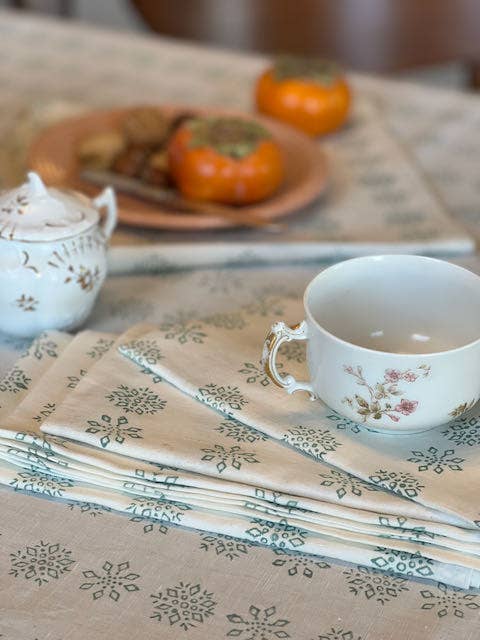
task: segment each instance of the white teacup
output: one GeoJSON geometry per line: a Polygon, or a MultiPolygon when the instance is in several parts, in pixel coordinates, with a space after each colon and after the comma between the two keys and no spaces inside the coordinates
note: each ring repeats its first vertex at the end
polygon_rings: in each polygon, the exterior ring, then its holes
{"type": "Polygon", "coordinates": [[[352,259],[335,265],[323,271],[310,282],[304,294],[305,320],[292,328],[281,322],[275,323],[265,341],[263,361],[266,372],[276,384],[286,389],[289,394],[303,389],[344,416],[378,432],[399,434],[425,431],[459,416],[475,404],[480,396],[480,277],[465,269],[437,259],[406,255],[386,255],[352,259]],[[291,375],[279,375],[275,362],[280,344],[293,340],[307,340],[307,359],[311,382],[297,382],[291,375]]]}

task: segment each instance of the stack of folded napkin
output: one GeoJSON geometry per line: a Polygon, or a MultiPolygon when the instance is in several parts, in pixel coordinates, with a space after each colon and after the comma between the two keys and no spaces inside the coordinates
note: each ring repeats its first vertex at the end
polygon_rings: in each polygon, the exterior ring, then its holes
{"type": "MultiPolygon", "coordinates": [[[[224,534],[283,550],[327,556],[409,576],[431,579],[463,588],[480,587],[480,515],[478,497],[480,473],[480,419],[475,408],[452,423],[423,434],[397,437],[375,434],[301,394],[291,397],[269,383],[258,362],[263,339],[275,313],[297,320],[302,315],[298,302],[286,299],[270,310],[260,301],[236,311],[206,317],[170,316],[158,327],[137,325],[119,337],[90,331],[81,332],[75,337],[55,332],[40,335],[0,383],[0,483],[53,497],[94,502],[164,526],[168,523],[224,534]]],[[[299,343],[289,343],[282,348],[283,370],[298,374],[304,366],[305,355],[299,343]]]]}

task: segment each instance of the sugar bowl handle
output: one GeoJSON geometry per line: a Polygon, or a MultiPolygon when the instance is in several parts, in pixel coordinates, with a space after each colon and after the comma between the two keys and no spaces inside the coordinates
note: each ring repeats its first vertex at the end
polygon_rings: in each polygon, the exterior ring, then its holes
{"type": "Polygon", "coordinates": [[[312,400],[317,397],[310,383],[306,382],[297,382],[293,376],[289,374],[282,376],[278,372],[276,364],[276,358],[279,348],[284,342],[288,342],[294,340],[308,340],[307,325],[303,320],[301,323],[290,327],[283,322],[276,322],[272,327],[265,340],[262,355],[262,365],[265,372],[275,385],[285,389],[290,394],[301,390],[308,391],[312,400]]]}
{"type": "Polygon", "coordinates": [[[99,209],[106,208],[106,215],[101,226],[103,232],[106,238],[110,238],[117,224],[117,207],[115,195],[113,189],[110,187],[106,187],[93,201],[94,206],[99,209]]]}

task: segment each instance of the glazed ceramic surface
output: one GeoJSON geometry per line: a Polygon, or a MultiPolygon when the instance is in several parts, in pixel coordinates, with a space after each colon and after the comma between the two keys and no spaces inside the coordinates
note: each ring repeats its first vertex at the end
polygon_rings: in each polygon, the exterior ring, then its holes
{"type": "Polygon", "coordinates": [[[480,278],[471,272],[443,261],[423,257],[398,255],[368,257],[345,261],[323,271],[307,287],[304,298],[305,320],[292,328],[281,322],[275,324],[267,338],[264,350],[264,366],[274,382],[290,392],[305,390],[343,415],[374,430],[391,433],[406,433],[427,430],[461,415],[480,398],[480,278]],[[276,352],[284,341],[307,340],[307,358],[311,380],[302,384],[290,376],[281,376],[275,366],[276,352]]]}
{"type": "Polygon", "coordinates": [[[116,224],[116,206],[113,191],[109,188],[92,201],[76,193],[47,189],[36,174],[30,172],[27,183],[18,188],[1,194],[0,202],[0,331],[19,336],[32,336],[45,329],[72,329],[81,324],[89,314],[106,275],[106,251],[108,240],[116,224]],[[106,219],[101,224],[99,210],[106,207],[106,219]]]}

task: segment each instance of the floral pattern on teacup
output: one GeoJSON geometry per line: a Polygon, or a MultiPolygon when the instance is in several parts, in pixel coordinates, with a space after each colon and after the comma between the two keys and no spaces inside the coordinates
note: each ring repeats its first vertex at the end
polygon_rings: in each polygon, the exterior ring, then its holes
{"type": "Polygon", "coordinates": [[[428,365],[423,364],[414,369],[401,370],[390,368],[385,370],[383,380],[370,385],[365,378],[362,367],[358,365],[356,367],[344,365],[344,371],[355,378],[358,385],[364,387],[368,394],[367,398],[357,393],[353,397],[345,397],[342,401],[356,411],[363,423],[370,419],[379,420],[385,415],[395,422],[399,422],[402,416],[408,416],[415,412],[418,406],[418,401],[405,398],[398,398],[405,393],[399,386],[402,382],[413,384],[419,378],[424,378],[430,375],[430,369],[428,365]]]}

